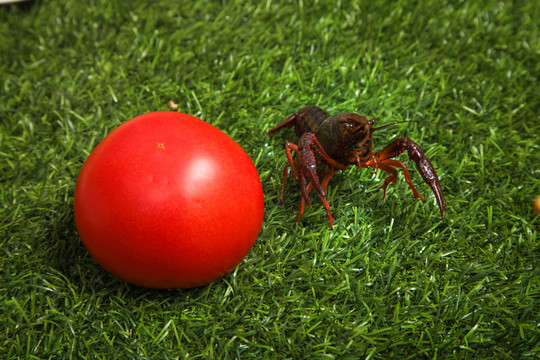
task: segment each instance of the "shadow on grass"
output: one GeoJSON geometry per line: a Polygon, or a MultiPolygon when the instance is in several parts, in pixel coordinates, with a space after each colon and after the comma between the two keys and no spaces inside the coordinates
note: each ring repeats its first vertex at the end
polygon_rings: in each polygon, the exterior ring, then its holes
{"type": "MultiPolygon", "coordinates": [[[[58,281],[65,282],[64,286],[69,288],[74,292],[82,294],[86,293],[92,296],[121,298],[125,301],[130,303],[142,300],[162,302],[170,298],[182,297],[186,300],[191,299],[197,299],[207,293],[212,284],[197,288],[187,289],[155,289],[140,287],[126,282],[110,274],[97,263],[87,251],[78,234],[74,219],[74,212],[70,209],[68,215],[51,222],[51,227],[47,241],[42,242],[43,252],[47,254],[48,264],[52,271],[46,272],[58,281]]],[[[220,284],[220,279],[213,284],[220,284]]]]}

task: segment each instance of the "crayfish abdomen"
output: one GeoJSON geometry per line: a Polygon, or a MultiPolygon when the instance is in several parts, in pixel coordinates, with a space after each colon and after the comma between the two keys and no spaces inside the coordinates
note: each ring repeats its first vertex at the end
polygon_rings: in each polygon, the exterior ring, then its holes
{"type": "Polygon", "coordinates": [[[400,161],[392,159],[407,150],[410,159],[415,162],[417,168],[425,182],[430,186],[437,200],[442,216],[446,213],[446,204],[439,179],[433,166],[418,145],[408,138],[399,137],[377,153],[372,153],[373,131],[392,124],[379,127],[373,127],[375,123],[374,119],[368,120],[365,116],[352,113],[343,113],[330,116],[327,112],[315,106],[305,106],[269,131],[270,135],[281,129],[294,126],[299,140],[298,145],[287,142],[285,148],[288,160],[283,171],[283,184],[280,198],[282,199],[289,166],[294,178],[299,181],[302,198],[298,215],[295,222],[299,221],[304,210],[305,202],[311,207],[308,195],[314,187],[325,209],[331,226],[334,220],[325,196],[325,191],[330,180],[338,170],[347,170],[350,164],[354,164],[361,168],[366,167],[372,167],[390,173],[381,187],[385,196],[387,187],[390,182],[397,183],[397,167],[402,167],[406,181],[413,192],[414,197],[422,199],[411,181],[408,170],[404,164],[400,161]],[[299,154],[299,159],[293,160],[291,150],[299,154]],[[323,165],[319,175],[317,171],[317,165],[323,165]]]}

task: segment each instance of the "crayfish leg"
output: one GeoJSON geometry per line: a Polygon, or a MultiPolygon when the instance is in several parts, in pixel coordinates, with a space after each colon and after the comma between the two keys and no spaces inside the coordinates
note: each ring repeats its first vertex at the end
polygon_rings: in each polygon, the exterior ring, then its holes
{"type": "MultiPolygon", "coordinates": [[[[324,193],[326,193],[327,187],[329,182],[338,170],[332,167],[328,166],[326,166],[323,171],[324,171],[322,177],[321,186],[324,193]]],[[[330,207],[325,197],[319,194],[319,196],[320,200],[324,207],[329,221],[330,226],[332,230],[334,229],[333,225],[334,219],[332,216],[331,212],[330,207]]]]}
{"type": "Polygon", "coordinates": [[[293,143],[289,142],[286,142],[285,147],[286,154],[288,161],[289,166],[291,167],[291,171],[293,175],[294,179],[298,179],[297,173],[294,160],[293,161],[291,150],[297,152],[299,151],[297,145],[293,143]]]}
{"type": "MultiPolygon", "coordinates": [[[[332,215],[331,212],[330,207],[328,203],[325,198],[319,196],[320,199],[322,204],[325,209],[329,222],[329,224],[332,230],[334,229],[333,224],[335,220],[332,215]]],[[[306,202],[304,198],[302,198],[300,203],[299,210],[297,216],[295,220],[295,226],[297,222],[298,223],[302,216],[304,212],[306,202]]],[[[308,195],[312,188],[311,183],[307,187],[306,191],[308,195]]]]}
{"type": "MultiPolygon", "coordinates": [[[[320,184],[323,194],[326,193],[327,187],[331,179],[335,174],[339,170],[329,166],[325,166],[322,171],[321,180],[320,184]]],[[[331,213],[330,207],[324,195],[318,194],[319,198],[325,209],[329,222],[331,228],[334,229],[333,225],[334,219],[331,213]]],[[[295,224],[299,221],[304,211],[306,200],[302,197],[297,217],[296,216],[295,224]]],[[[305,189],[306,198],[307,197],[313,188],[313,183],[311,180],[305,189]]],[[[312,205],[308,204],[310,207],[312,205]]]]}
{"type": "Polygon", "coordinates": [[[284,196],[284,192],[285,188],[286,180],[288,176],[288,172],[289,164],[290,163],[286,162],[283,171],[283,178],[279,200],[281,202],[283,202],[284,196]]]}
{"type": "Polygon", "coordinates": [[[285,150],[287,158],[287,162],[285,164],[283,171],[283,178],[280,197],[278,201],[282,202],[284,197],[284,191],[286,182],[288,175],[288,170],[290,166],[294,180],[299,178],[298,177],[296,169],[295,162],[292,156],[291,150],[297,152],[298,152],[298,146],[295,144],[290,142],[286,142],[285,146],[285,150]]]}
{"type": "Polygon", "coordinates": [[[386,178],[383,184],[381,187],[384,191],[383,199],[385,195],[387,186],[390,182],[397,183],[397,171],[396,167],[402,167],[405,179],[405,180],[413,192],[414,198],[424,200],[422,196],[419,194],[411,180],[409,172],[407,168],[403,162],[396,160],[388,159],[378,161],[378,168],[386,172],[387,172],[392,174],[386,178]]]}
{"type": "MultiPolygon", "coordinates": [[[[296,219],[295,224],[299,221],[304,211],[305,205],[312,206],[309,197],[310,190],[315,189],[321,202],[324,207],[332,229],[334,220],[332,216],[330,208],[325,195],[326,189],[330,180],[338,170],[346,170],[349,166],[337,162],[328,155],[321,146],[313,132],[306,132],[300,137],[298,145],[288,142],[285,145],[287,160],[284,167],[283,174],[283,179],[279,201],[283,201],[285,186],[289,168],[290,167],[293,177],[298,180],[302,197],[298,214],[296,219]],[[324,163],[323,172],[319,182],[319,176],[317,173],[317,164],[324,163]],[[297,152],[300,156],[294,161],[292,152],[297,152]]],[[[272,132],[276,131],[283,127],[289,127],[294,125],[296,121],[295,114],[285,121],[269,131],[272,132]]]]}

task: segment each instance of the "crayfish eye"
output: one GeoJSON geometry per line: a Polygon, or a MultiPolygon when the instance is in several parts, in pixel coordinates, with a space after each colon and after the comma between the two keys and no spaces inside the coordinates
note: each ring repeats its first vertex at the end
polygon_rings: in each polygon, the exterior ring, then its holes
{"type": "Polygon", "coordinates": [[[345,130],[350,131],[354,129],[354,124],[353,124],[350,122],[345,122],[343,123],[345,130]]]}

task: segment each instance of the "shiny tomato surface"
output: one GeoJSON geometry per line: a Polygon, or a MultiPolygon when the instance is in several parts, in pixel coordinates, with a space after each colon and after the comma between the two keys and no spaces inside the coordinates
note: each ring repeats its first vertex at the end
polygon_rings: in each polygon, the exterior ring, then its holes
{"type": "Polygon", "coordinates": [[[192,116],[175,112],[161,111],[141,115],[116,128],[94,149],[82,167],[75,188],[75,221],[80,236],[86,248],[101,266],[116,277],[139,286],[154,288],[187,288],[205,285],[221,277],[233,269],[246,255],[253,246],[262,225],[264,206],[262,186],[254,164],[242,148],[223,132],[209,124],[192,116]]]}

